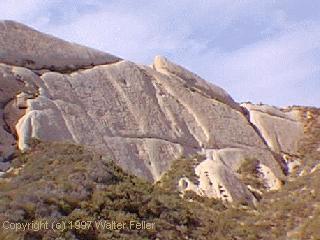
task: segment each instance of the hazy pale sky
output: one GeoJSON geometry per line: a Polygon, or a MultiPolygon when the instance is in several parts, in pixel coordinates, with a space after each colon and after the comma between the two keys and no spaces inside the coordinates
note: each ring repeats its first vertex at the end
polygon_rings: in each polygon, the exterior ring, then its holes
{"type": "Polygon", "coordinates": [[[1,0],[0,9],[2,19],[10,19],[18,21],[55,36],[102,50],[132,61],[145,64],[151,64],[155,55],[162,55],[200,75],[205,79],[224,88],[239,102],[244,101],[261,102],[279,106],[292,105],[309,105],[320,106],[320,1],[314,0],[231,0],[164,0],[160,1],[150,0],[32,0],[1,0]]]}

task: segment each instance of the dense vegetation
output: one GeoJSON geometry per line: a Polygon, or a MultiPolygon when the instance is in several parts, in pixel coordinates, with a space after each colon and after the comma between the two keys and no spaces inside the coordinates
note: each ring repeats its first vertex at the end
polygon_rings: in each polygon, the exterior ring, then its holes
{"type": "MultiPolygon", "coordinates": [[[[319,145],[314,144],[320,137],[320,120],[308,120],[306,124],[306,135],[300,144],[300,156],[303,166],[297,171],[301,174],[303,167],[311,170],[302,176],[288,178],[281,190],[276,192],[264,192],[258,205],[254,208],[239,206],[228,206],[217,200],[200,197],[191,192],[187,192],[182,199],[176,187],[177,181],[184,176],[196,183],[197,179],[193,171],[195,164],[202,160],[201,156],[196,156],[189,159],[179,159],[157,184],[152,184],[126,173],[107,157],[99,155],[80,146],[60,143],[42,143],[34,141],[32,151],[17,156],[14,161],[15,171],[10,171],[0,181],[0,222],[8,221],[13,222],[50,221],[54,219],[64,221],[96,221],[103,220],[129,223],[131,221],[144,221],[155,224],[155,229],[129,229],[111,230],[92,227],[85,229],[67,227],[61,231],[48,230],[36,232],[31,230],[18,232],[0,229],[0,239],[16,240],[21,239],[80,239],[85,240],[102,239],[157,239],[161,240],[174,239],[216,240],[297,239],[320,239],[320,170],[315,168],[320,158],[319,145]]],[[[252,160],[244,163],[239,172],[244,180],[261,190],[261,183],[255,175],[256,162],[252,160]]]]}
{"type": "MultiPolygon", "coordinates": [[[[64,239],[81,239],[85,240],[96,239],[235,239],[231,236],[235,234],[243,238],[247,235],[245,228],[238,224],[236,219],[232,220],[232,212],[225,207],[218,201],[210,199],[200,198],[191,193],[187,195],[185,199],[181,199],[178,192],[162,188],[158,184],[154,185],[124,172],[110,160],[87,150],[80,146],[58,143],[36,143],[31,152],[18,156],[14,162],[16,168],[23,167],[17,175],[11,172],[1,180],[0,207],[0,221],[21,222],[28,222],[44,220],[60,219],[64,221],[73,221],[80,220],[97,221],[103,219],[108,221],[127,222],[134,220],[155,223],[155,229],[147,230],[130,229],[114,230],[103,230],[92,227],[88,230],[76,229],[66,229],[62,232],[49,230],[36,232],[32,231],[17,232],[1,229],[0,239],[55,239],[60,236],[64,239]]],[[[193,161],[181,160],[184,164],[193,161]]]]}

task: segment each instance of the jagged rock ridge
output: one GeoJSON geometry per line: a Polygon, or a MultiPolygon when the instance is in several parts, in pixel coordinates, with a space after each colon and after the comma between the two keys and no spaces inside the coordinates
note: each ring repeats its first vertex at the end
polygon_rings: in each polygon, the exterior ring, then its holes
{"type": "MultiPolygon", "coordinates": [[[[247,186],[240,179],[237,170],[246,159],[258,159],[263,171],[262,177],[270,189],[278,188],[284,172],[275,157],[275,153],[290,152],[290,148],[296,142],[282,142],[281,136],[276,138],[280,143],[275,147],[272,136],[282,134],[274,125],[278,126],[278,121],[266,120],[269,125],[265,125],[264,118],[255,117],[249,107],[250,119],[246,115],[246,110],[233,100],[223,89],[207,82],[196,75],[162,57],[156,57],[152,67],[137,64],[88,48],[66,42],[38,32],[23,25],[9,21],[5,21],[0,23],[0,83],[1,99],[0,112],[3,127],[0,132],[3,156],[9,155],[17,138],[19,150],[27,150],[29,138],[37,138],[52,141],[67,141],[92,147],[96,150],[111,157],[125,169],[141,177],[155,181],[170,167],[171,162],[179,156],[201,153],[208,157],[195,168],[201,183],[193,188],[198,192],[213,197],[224,198],[228,201],[243,199],[252,203],[256,199],[247,186]],[[263,139],[267,134],[271,140],[263,139]]],[[[299,129],[299,123],[297,118],[294,124],[299,129]]],[[[297,131],[295,137],[303,134],[297,131]]]]}

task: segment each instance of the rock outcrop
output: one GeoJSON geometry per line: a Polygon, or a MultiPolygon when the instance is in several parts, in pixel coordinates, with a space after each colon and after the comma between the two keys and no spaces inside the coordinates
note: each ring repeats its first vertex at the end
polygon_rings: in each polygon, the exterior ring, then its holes
{"type": "Polygon", "coordinates": [[[1,138],[0,152],[2,152],[2,161],[8,160],[13,153],[15,148],[15,144],[17,136],[15,126],[19,118],[23,116],[25,111],[24,107],[26,102],[27,92],[29,97],[36,94],[37,90],[37,85],[35,85],[35,81],[38,77],[34,73],[27,69],[3,64],[0,64],[0,122],[1,126],[0,131],[0,140],[1,138]],[[24,98],[20,98],[24,94],[24,98]]]}
{"type": "Polygon", "coordinates": [[[170,166],[171,162],[179,156],[200,153],[207,155],[206,159],[196,167],[195,171],[199,178],[198,192],[212,197],[223,198],[227,201],[244,199],[250,202],[255,201],[251,192],[240,179],[237,170],[243,162],[249,159],[258,159],[262,167],[271,173],[266,177],[275,184],[269,183],[272,190],[283,176],[282,170],[272,151],[279,153],[294,153],[296,139],[301,135],[299,123],[293,114],[273,109],[264,109],[251,105],[244,105],[250,113],[250,122],[246,117],[244,109],[237,103],[221,88],[207,82],[196,75],[162,57],[156,57],[152,67],[136,64],[117,57],[58,39],[38,32],[23,25],[9,21],[0,22],[0,87],[1,95],[0,104],[1,123],[3,127],[0,131],[2,152],[9,152],[17,139],[19,149],[23,151],[29,148],[28,142],[32,137],[50,141],[65,141],[85,145],[115,160],[120,166],[136,175],[155,182],[170,166]],[[283,137],[289,128],[292,135],[290,139],[283,137]]]}
{"type": "Polygon", "coordinates": [[[272,151],[278,154],[283,158],[286,163],[287,171],[292,172],[294,168],[300,164],[299,159],[297,155],[298,148],[298,144],[304,135],[304,131],[303,122],[301,118],[301,110],[293,108],[280,109],[272,106],[264,105],[257,105],[246,103],[241,105],[248,110],[249,114],[249,120],[256,128],[272,151]]]}
{"type": "Polygon", "coordinates": [[[76,70],[80,68],[85,68],[103,64],[108,64],[118,62],[121,58],[76,44],[67,42],[49,35],[41,33],[22,24],[11,21],[0,21],[0,62],[12,65],[24,67],[35,70],[49,70],[66,72],[76,70]]]}
{"type": "Polygon", "coordinates": [[[268,145],[274,152],[281,153],[296,154],[298,149],[298,143],[303,135],[303,125],[300,119],[300,114],[299,110],[289,109],[284,109],[282,110],[278,108],[266,105],[242,104],[249,112],[250,116],[250,122],[254,124],[257,128],[268,145]]]}

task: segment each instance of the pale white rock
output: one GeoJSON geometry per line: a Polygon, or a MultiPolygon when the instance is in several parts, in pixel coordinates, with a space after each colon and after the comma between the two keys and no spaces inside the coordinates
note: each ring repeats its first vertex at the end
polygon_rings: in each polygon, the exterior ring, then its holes
{"type": "Polygon", "coordinates": [[[27,99],[33,98],[32,97],[32,95],[30,94],[24,93],[26,92],[22,92],[16,96],[16,104],[18,108],[23,109],[27,108],[27,99]]]}
{"type": "Polygon", "coordinates": [[[180,179],[178,186],[180,191],[184,192],[190,190],[201,196],[205,196],[220,199],[226,202],[246,202],[255,205],[257,200],[252,193],[258,191],[253,189],[250,185],[246,186],[242,181],[237,171],[244,162],[256,159],[261,163],[258,170],[267,190],[274,190],[281,187],[281,182],[274,172],[266,164],[273,166],[270,160],[272,157],[271,152],[269,156],[264,152],[260,152],[254,149],[226,148],[224,149],[203,149],[202,153],[205,154],[206,160],[195,167],[195,172],[198,177],[198,184],[193,183],[186,177],[180,179]]]}
{"type": "Polygon", "coordinates": [[[279,109],[273,106],[271,106],[264,104],[258,104],[244,103],[240,105],[244,107],[248,110],[251,111],[258,111],[267,114],[271,116],[279,117],[280,118],[284,118],[288,119],[288,118],[292,120],[296,120],[293,116],[293,119],[290,115],[283,112],[279,109]]]}
{"type": "Polygon", "coordinates": [[[299,121],[299,122],[301,121],[302,122],[301,114],[301,110],[293,108],[289,109],[284,109],[284,111],[286,115],[286,117],[293,120],[294,121],[299,121]]]}
{"type": "MultiPolygon", "coordinates": [[[[244,184],[239,179],[236,172],[243,161],[248,158],[258,158],[277,178],[282,176],[281,168],[272,155],[269,149],[243,113],[243,109],[221,88],[205,81],[198,76],[162,57],[156,57],[152,67],[145,66],[122,60],[112,55],[61,40],[12,21],[1,21],[0,26],[0,62],[5,63],[0,65],[0,85],[7,90],[0,95],[0,114],[10,120],[9,127],[14,124],[18,139],[18,145],[21,150],[29,149],[28,143],[32,137],[50,141],[65,141],[84,145],[90,147],[116,161],[120,166],[136,175],[152,181],[157,181],[170,166],[173,160],[182,155],[186,156],[204,151],[208,153],[207,159],[198,165],[195,170],[200,180],[200,185],[191,187],[199,189],[199,193],[209,196],[221,198],[227,201],[239,201],[254,202],[254,197],[244,184]],[[11,102],[17,96],[22,99],[20,106],[27,109],[21,110],[11,102]],[[29,96],[21,96],[22,92],[29,96]]],[[[7,147],[14,141],[13,134],[1,127],[0,135],[9,139],[6,143],[7,147]]],[[[185,186],[185,182],[180,182],[181,187],[185,186]]],[[[0,120],[3,125],[7,125],[4,120],[0,120]]]]}
{"type": "MultiPolygon", "coordinates": [[[[230,193],[224,184],[225,180],[225,171],[226,171],[225,166],[218,162],[214,162],[213,160],[205,160],[205,161],[198,165],[195,170],[196,173],[199,177],[199,188],[206,196],[220,199],[227,202],[232,202],[233,200],[230,193]]],[[[226,176],[233,176],[233,175],[229,173],[226,176]]],[[[234,179],[230,179],[234,182],[236,180],[234,179]]]]}
{"type": "MultiPolygon", "coordinates": [[[[197,92],[192,93],[184,85],[183,79],[161,73],[145,66],[140,66],[130,62],[124,61],[109,65],[97,66],[91,69],[70,74],[46,73],[41,76],[42,90],[46,95],[28,101],[30,105],[25,116],[17,127],[20,147],[27,147],[28,138],[35,137],[46,140],[66,140],[94,147],[103,153],[108,153],[113,158],[117,160],[121,166],[135,174],[151,180],[158,180],[165,171],[169,168],[171,161],[182,155],[189,155],[199,152],[202,148],[211,149],[231,147],[253,152],[264,157],[267,165],[275,171],[277,175],[281,175],[281,170],[267,148],[242,113],[226,104],[197,92]]],[[[214,96],[214,90],[207,89],[214,96]]]]}
{"type": "MultiPolygon", "coordinates": [[[[186,177],[184,177],[180,179],[178,183],[178,187],[179,191],[183,194],[187,191],[192,191],[201,196],[206,196],[206,194],[203,190],[199,188],[199,186],[191,181],[186,177]]],[[[214,196],[218,197],[218,193],[217,192],[214,196]]]]}
{"type": "Polygon", "coordinates": [[[311,111],[307,111],[307,119],[311,120],[311,119],[315,118],[314,117],[311,111]]]}
{"type": "Polygon", "coordinates": [[[158,71],[165,74],[179,78],[186,85],[184,86],[188,88],[192,91],[197,91],[200,93],[224,103],[229,105],[234,108],[240,110],[239,106],[225,90],[213,84],[202,79],[202,78],[186,69],[170,61],[164,57],[160,56],[156,56],[154,61],[153,68],[158,71]]]}
{"type": "Polygon", "coordinates": [[[241,105],[249,111],[250,117],[250,122],[256,126],[261,135],[268,145],[274,152],[279,153],[285,153],[296,154],[298,149],[298,143],[304,133],[303,130],[303,124],[299,117],[297,111],[288,111],[284,112],[277,108],[266,105],[258,105],[250,104],[246,103],[241,105]]]}
{"type": "MultiPolygon", "coordinates": [[[[320,163],[316,165],[310,170],[310,173],[313,173],[319,170],[320,170],[320,163]]],[[[318,160],[318,162],[319,162],[319,161],[318,160]]]]}
{"type": "Polygon", "coordinates": [[[258,168],[257,169],[261,175],[264,181],[264,183],[265,187],[269,190],[278,190],[281,188],[282,184],[280,180],[279,179],[269,167],[263,164],[259,164],[258,168]]]}
{"type": "Polygon", "coordinates": [[[0,63],[0,140],[0,157],[7,159],[11,157],[10,156],[15,150],[15,126],[19,118],[21,118],[24,114],[24,108],[26,108],[26,102],[27,98],[32,97],[37,91],[38,86],[35,83],[39,77],[31,71],[24,68],[16,68],[16,67],[0,63]],[[18,103],[19,107],[17,107],[17,101],[18,99],[18,103]],[[19,97],[17,98],[17,94],[19,97]]]}
{"type": "Polygon", "coordinates": [[[31,70],[27,68],[7,65],[11,70],[10,75],[15,79],[24,83],[24,90],[27,94],[35,96],[39,95],[39,90],[44,88],[43,87],[43,82],[37,74],[31,70]]]}
{"type": "Polygon", "coordinates": [[[205,155],[207,160],[208,159],[221,162],[223,164],[228,168],[234,172],[238,172],[237,171],[245,161],[256,160],[270,167],[275,174],[279,177],[282,176],[282,172],[279,170],[279,166],[274,164],[274,159],[272,153],[263,149],[256,148],[250,147],[234,148],[228,147],[230,148],[214,149],[208,149],[204,150],[205,155]]]}
{"type": "Polygon", "coordinates": [[[226,166],[220,162],[213,160],[207,159],[202,162],[195,168],[195,172],[199,177],[199,188],[206,196],[220,199],[227,202],[244,202],[255,203],[255,198],[245,185],[239,180],[234,172],[226,166]]]}
{"type": "Polygon", "coordinates": [[[23,152],[29,148],[28,143],[31,138],[36,138],[48,141],[52,140],[57,141],[67,141],[74,142],[71,135],[68,130],[64,119],[54,102],[44,96],[40,96],[35,99],[28,99],[27,101],[28,107],[26,113],[17,123],[16,128],[19,137],[18,140],[18,146],[23,152]]]}
{"type": "MultiPolygon", "coordinates": [[[[157,86],[163,94],[161,95],[163,104],[164,104],[175,113],[180,113],[183,115],[191,115],[194,119],[185,119],[189,122],[195,122],[195,126],[190,125],[189,130],[206,149],[211,148],[239,147],[250,146],[265,148],[264,144],[252,127],[248,124],[247,120],[242,113],[219,101],[206,95],[201,92],[193,92],[184,85],[189,81],[176,76],[157,73],[149,69],[145,70],[150,73],[157,82],[157,86]]],[[[215,95],[215,90],[211,89],[210,94],[215,95]]]]}

